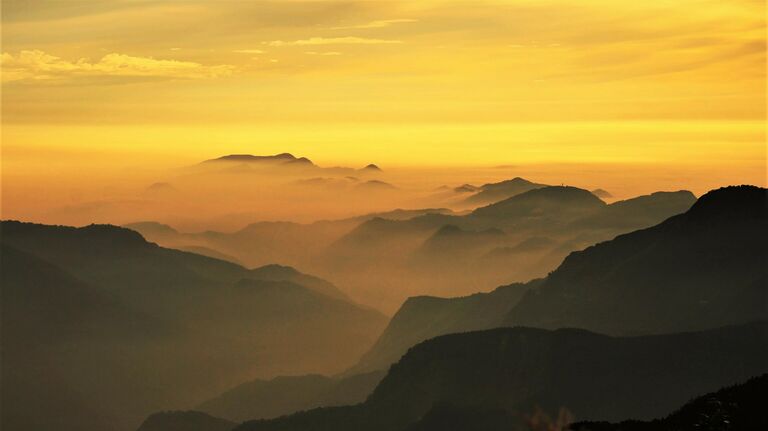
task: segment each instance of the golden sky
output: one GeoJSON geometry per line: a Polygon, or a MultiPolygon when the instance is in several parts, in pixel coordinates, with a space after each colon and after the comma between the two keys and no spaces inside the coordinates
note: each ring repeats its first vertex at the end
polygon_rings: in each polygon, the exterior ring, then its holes
{"type": "Polygon", "coordinates": [[[765,184],[766,12],[763,0],[653,0],[629,2],[611,0],[385,1],[299,1],[3,0],[2,5],[2,117],[4,182],[43,180],[70,172],[86,177],[91,172],[181,165],[227,153],[244,152],[258,154],[290,151],[328,164],[377,162],[392,165],[494,165],[512,163],[652,163],[719,166],[743,180],[765,184]]]}

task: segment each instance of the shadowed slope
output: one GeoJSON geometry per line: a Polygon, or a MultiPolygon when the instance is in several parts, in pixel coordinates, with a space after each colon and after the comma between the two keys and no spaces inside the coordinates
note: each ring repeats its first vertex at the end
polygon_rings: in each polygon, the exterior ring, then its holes
{"type": "Polygon", "coordinates": [[[756,431],[768,429],[768,417],[765,413],[765,401],[768,397],[768,375],[764,374],[742,383],[721,389],[716,392],[700,396],[690,401],[678,410],[663,418],[645,422],[628,420],[618,423],[596,422],[580,422],[571,425],[570,429],[576,431],[717,431],[756,431]]]}
{"type": "Polygon", "coordinates": [[[727,187],[707,193],[686,213],[673,217],[654,227],[624,235],[572,254],[540,286],[528,293],[510,313],[506,322],[510,325],[527,325],[546,328],[579,327],[614,334],[652,333],[709,328],[768,317],[768,249],[764,240],[768,237],[768,200],[765,189],[751,186],[727,187]]]}
{"type": "Polygon", "coordinates": [[[768,323],[759,322],[708,331],[654,336],[615,338],[578,330],[551,331],[527,328],[506,328],[437,337],[413,347],[390,371],[365,403],[355,406],[318,409],[268,421],[249,421],[238,427],[238,431],[274,430],[289,431],[401,430],[415,423],[435,406],[446,404],[461,408],[502,409],[522,421],[521,414],[532,412],[536,405],[550,411],[566,406],[578,419],[614,420],[627,417],[650,418],[664,414],[694,396],[766,372],[768,368],[768,323]]]}

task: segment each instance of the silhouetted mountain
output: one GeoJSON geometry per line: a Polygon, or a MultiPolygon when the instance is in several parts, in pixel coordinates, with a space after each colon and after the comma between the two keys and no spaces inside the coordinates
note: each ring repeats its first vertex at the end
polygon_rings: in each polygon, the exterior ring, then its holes
{"type": "MultiPolygon", "coordinates": [[[[175,391],[186,391],[191,387],[178,377],[192,379],[185,365],[167,373],[162,365],[163,347],[173,350],[179,359],[187,353],[182,341],[188,334],[163,319],[159,319],[128,309],[108,292],[80,280],[58,267],[3,243],[0,262],[2,350],[0,395],[3,409],[0,418],[0,429],[11,430],[53,429],[64,431],[123,430],[128,421],[134,420],[138,410],[158,408],[166,397],[178,397],[175,391]],[[144,385],[134,380],[147,380],[144,385]]],[[[196,366],[202,366],[201,361],[194,360],[196,366]]]]}
{"type": "Polygon", "coordinates": [[[304,163],[308,162],[311,164],[310,160],[303,157],[298,159],[293,155],[289,153],[280,153],[282,154],[263,156],[259,155],[241,154],[235,154],[223,156],[215,159],[206,160],[201,163],[220,163],[224,162],[245,163],[276,163],[280,164],[300,161],[304,163]]]}
{"type": "Polygon", "coordinates": [[[482,189],[481,188],[470,184],[463,184],[463,185],[453,188],[452,190],[457,193],[472,193],[477,192],[482,189]]]}
{"type": "Polygon", "coordinates": [[[378,172],[383,171],[377,165],[373,164],[369,164],[360,170],[374,172],[378,172]]]}
{"type": "Polygon", "coordinates": [[[342,299],[349,300],[347,296],[333,284],[321,278],[301,273],[294,268],[287,266],[272,264],[249,270],[249,276],[258,280],[279,281],[289,281],[308,288],[331,297],[342,299]]]}
{"type": "Polygon", "coordinates": [[[252,419],[272,418],[312,408],[352,404],[363,402],[384,376],[384,371],[375,371],[342,378],[335,378],[316,375],[289,377],[278,377],[271,380],[256,380],[242,384],[200,405],[197,409],[215,416],[239,422],[252,419]]]}
{"type": "Polygon", "coordinates": [[[768,429],[768,416],[765,411],[765,401],[768,397],[768,375],[764,374],[753,378],[743,383],[721,389],[716,392],[700,396],[690,401],[678,410],[663,418],[645,422],[629,420],[618,423],[596,422],[581,422],[570,425],[570,429],[576,431],[737,431],[759,431],[768,429]]]}
{"type": "MultiPolygon", "coordinates": [[[[495,183],[485,184],[479,187],[480,191],[464,200],[463,203],[468,205],[477,206],[498,202],[512,197],[524,192],[543,187],[547,185],[534,183],[519,177],[511,179],[495,183]]],[[[463,187],[469,186],[465,184],[463,187]]]]}
{"type": "Polygon", "coordinates": [[[679,191],[675,192],[656,192],[652,194],[615,202],[606,206],[600,211],[575,222],[571,227],[575,228],[592,227],[603,229],[637,229],[654,225],[669,216],[685,212],[696,202],[696,198],[690,191],[679,191]]]}
{"type": "Polygon", "coordinates": [[[707,193],[687,212],[670,218],[657,226],[623,235],[572,254],[538,287],[530,291],[510,313],[506,322],[510,325],[524,325],[547,328],[578,327],[614,334],[658,333],[709,328],[768,317],[768,249],[764,240],[768,237],[768,201],[765,189],[750,186],[724,188],[707,193]]]}
{"type": "Polygon", "coordinates": [[[697,332],[651,336],[616,338],[574,329],[551,331],[527,328],[502,328],[485,331],[441,336],[416,345],[396,364],[364,403],[353,406],[317,409],[271,420],[248,421],[237,427],[238,431],[276,430],[287,431],[403,430],[419,421],[437,406],[445,405],[482,411],[504,410],[519,422],[507,422],[508,429],[524,429],[524,416],[539,407],[549,412],[565,407],[579,420],[615,420],[628,417],[648,419],[662,415],[694,396],[768,371],[768,321],[697,332]]]}
{"type": "Polygon", "coordinates": [[[182,251],[193,253],[204,256],[226,261],[241,265],[241,263],[234,257],[210,248],[202,246],[182,246],[177,248],[182,251]]]}
{"type": "Polygon", "coordinates": [[[395,362],[413,345],[434,337],[451,333],[488,329],[500,326],[508,313],[531,286],[520,284],[505,285],[487,293],[479,293],[464,297],[452,298],[444,298],[421,296],[408,298],[391,320],[384,332],[375,344],[347,374],[386,369],[395,362]]]}
{"type": "Polygon", "coordinates": [[[611,198],[613,197],[613,195],[604,189],[599,188],[591,191],[591,193],[598,197],[602,199],[611,198]]]}
{"type": "Polygon", "coordinates": [[[493,228],[475,231],[476,230],[466,230],[454,225],[448,224],[438,229],[435,233],[425,240],[420,249],[416,251],[417,257],[421,256],[431,259],[437,256],[442,257],[437,265],[443,265],[446,259],[450,259],[451,256],[460,259],[467,253],[479,248],[489,247],[495,244],[503,243],[506,239],[505,233],[499,229],[493,228]]]}
{"type": "Polygon", "coordinates": [[[542,186],[530,191],[524,192],[496,203],[474,210],[470,216],[477,218],[491,218],[503,221],[504,225],[529,225],[533,222],[540,223],[561,223],[565,220],[572,220],[577,217],[594,211],[607,205],[588,191],[574,187],[566,186],[552,186],[546,187],[542,186]]]}
{"type": "Polygon", "coordinates": [[[496,248],[490,251],[487,256],[492,257],[499,257],[532,252],[549,249],[555,245],[554,241],[545,237],[530,237],[513,246],[496,248]]]}
{"type": "MultiPolygon", "coordinates": [[[[86,328],[103,328],[111,334],[106,338],[77,327],[75,341],[60,337],[42,338],[34,334],[56,334],[70,327],[52,320],[39,328],[3,321],[4,363],[16,363],[14,374],[64,384],[52,394],[68,394],[66,387],[76,388],[70,399],[101,410],[98,415],[42,415],[32,413],[49,391],[40,392],[46,385],[4,380],[2,387],[11,393],[29,391],[30,397],[17,397],[17,404],[4,403],[3,417],[17,417],[19,421],[37,425],[20,429],[97,430],[134,428],[148,412],[191,405],[240,382],[257,377],[291,373],[338,372],[363,353],[386,324],[384,316],[343,299],[330,283],[280,266],[249,270],[228,262],[161,247],[147,242],[135,231],[106,225],[94,225],[82,228],[2,222],[2,245],[34,257],[34,261],[15,263],[3,253],[3,319],[17,315],[14,310],[28,310],[34,317],[39,310],[54,309],[40,316],[58,319],[59,307],[79,307],[67,315],[85,319],[86,328]],[[63,353],[40,355],[41,361],[5,361],[16,353],[4,341],[11,339],[35,339],[37,351],[63,353]],[[55,290],[58,285],[74,284],[66,278],[88,285],[129,313],[120,313],[74,294],[85,289],[55,290]],[[144,328],[143,322],[161,322],[141,331],[129,341],[116,330],[96,319],[102,309],[123,328],[144,328]],[[37,281],[31,276],[44,273],[35,262],[44,260],[64,275],[50,281],[37,281]],[[29,286],[47,289],[55,294],[39,294],[14,302],[4,292],[32,291],[29,286]],[[81,416],[110,423],[107,427],[79,423],[81,416]]],[[[20,358],[35,357],[26,353],[24,343],[19,345],[20,358]]]]}
{"type": "Polygon", "coordinates": [[[154,414],[148,417],[141,425],[137,431],[231,431],[237,424],[223,419],[217,418],[201,412],[193,411],[169,411],[154,414]]]}
{"type": "Polygon", "coordinates": [[[156,237],[163,237],[176,235],[180,233],[169,225],[151,221],[143,221],[141,222],[130,223],[122,226],[128,229],[134,230],[140,233],[145,237],[149,236],[156,237]]]}

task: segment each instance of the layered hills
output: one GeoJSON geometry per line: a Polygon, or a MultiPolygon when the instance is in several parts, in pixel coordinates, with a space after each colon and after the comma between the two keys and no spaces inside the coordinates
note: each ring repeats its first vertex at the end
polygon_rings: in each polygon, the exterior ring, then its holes
{"type": "Polygon", "coordinates": [[[103,224],[79,228],[41,225],[7,221],[2,223],[3,269],[3,380],[4,402],[3,429],[102,430],[133,429],[149,412],[193,405],[246,380],[286,374],[331,373],[343,370],[370,345],[386,324],[384,315],[353,303],[327,281],[285,267],[271,266],[250,270],[229,262],[157,246],[130,230],[103,224]],[[51,414],[39,415],[39,386],[49,381],[51,406],[51,414]]]}

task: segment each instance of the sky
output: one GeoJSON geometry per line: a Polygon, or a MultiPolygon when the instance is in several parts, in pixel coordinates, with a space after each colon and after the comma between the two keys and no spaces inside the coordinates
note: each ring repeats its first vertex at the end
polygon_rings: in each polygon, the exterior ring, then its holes
{"type": "Polygon", "coordinates": [[[765,184],[766,150],[766,12],[763,0],[653,0],[625,3],[611,0],[339,1],[295,1],[3,0],[2,5],[2,147],[4,194],[18,195],[63,182],[79,188],[96,179],[118,182],[138,173],[183,165],[230,153],[270,154],[287,151],[330,165],[376,163],[389,166],[491,166],[511,164],[577,164],[664,166],[665,173],[682,166],[709,187],[714,170],[718,181],[765,184]]]}

